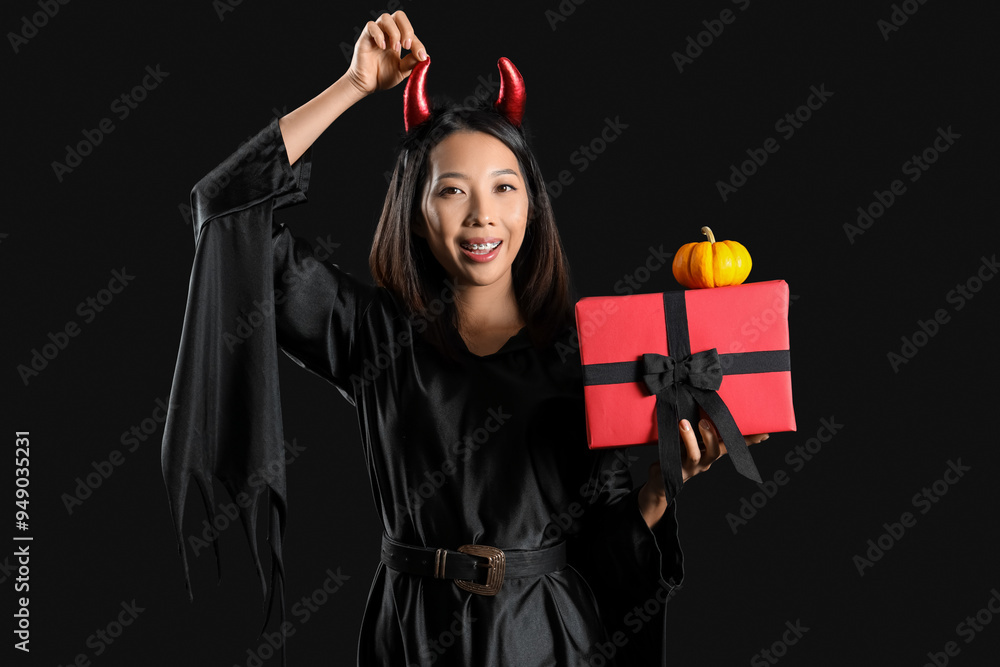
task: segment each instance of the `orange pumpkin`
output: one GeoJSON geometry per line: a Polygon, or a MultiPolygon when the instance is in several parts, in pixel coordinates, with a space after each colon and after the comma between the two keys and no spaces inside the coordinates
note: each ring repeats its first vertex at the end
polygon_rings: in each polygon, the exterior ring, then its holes
{"type": "Polygon", "coordinates": [[[747,249],[739,242],[728,240],[717,243],[710,227],[701,227],[701,232],[708,237],[708,241],[688,243],[682,246],[675,255],[672,267],[674,276],[680,284],[689,289],[707,288],[741,284],[745,281],[751,269],[752,262],[747,249]]]}

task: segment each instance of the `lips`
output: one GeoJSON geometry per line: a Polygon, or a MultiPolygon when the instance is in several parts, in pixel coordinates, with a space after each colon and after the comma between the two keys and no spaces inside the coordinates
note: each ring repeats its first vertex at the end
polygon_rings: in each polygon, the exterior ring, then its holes
{"type": "Polygon", "coordinates": [[[499,239],[475,238],[460,242],[460,248],[465,255],[474,261],[479,262],[486,262],[492,260],[498,255],[503,242],[499,239]]]}

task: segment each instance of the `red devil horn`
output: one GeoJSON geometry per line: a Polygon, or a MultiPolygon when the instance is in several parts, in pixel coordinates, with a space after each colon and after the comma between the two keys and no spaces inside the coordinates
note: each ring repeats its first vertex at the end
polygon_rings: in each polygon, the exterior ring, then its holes
{"type": "Polygon", "coordinates": [[[508,58],[502,57],[498,62],[501,78],[501,84],[495,106],[513,125],[520,126],[524,112],[525,100],[526,99],[524,81],[518,70],[508,58]]]}
{"type": "Polygon", "coordinates": [[[409,76],[404,92],[404,127],[407,132],[429,118],[430,114],[430,106],[426,95],[425,82],[428,68],[430,64],[430,57],[417,63],[409,76]]]}

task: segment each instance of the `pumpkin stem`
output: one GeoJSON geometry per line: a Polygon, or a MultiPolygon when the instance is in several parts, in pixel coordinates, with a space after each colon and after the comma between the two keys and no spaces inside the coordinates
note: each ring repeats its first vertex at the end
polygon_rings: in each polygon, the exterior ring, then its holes
{"type": "Polygon", "coordinates": [[[714,244],[716,241],[713,233],[709,227],[705,226],[701,227],[701,232],[708,237],[709,242],[714,244]]]}

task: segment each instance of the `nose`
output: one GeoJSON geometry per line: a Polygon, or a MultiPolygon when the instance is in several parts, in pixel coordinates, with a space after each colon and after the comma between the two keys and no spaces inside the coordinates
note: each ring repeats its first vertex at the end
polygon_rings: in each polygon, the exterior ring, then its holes
{"type": "Polygon", "coordinates": [[[483,225],[494,223],[496,219],[492,201],[489,196],[481,193],[477,189],[473,189],[471,193],[468,219],[470,223],[483,225]]]}

